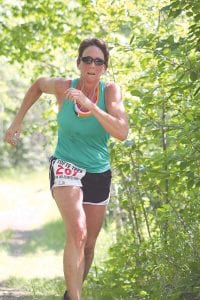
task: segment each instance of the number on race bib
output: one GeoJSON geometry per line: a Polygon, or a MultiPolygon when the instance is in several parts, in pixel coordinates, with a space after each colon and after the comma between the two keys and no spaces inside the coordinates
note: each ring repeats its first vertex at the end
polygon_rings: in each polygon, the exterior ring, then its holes
{"type": "Polygon", "coordinates": [[[87,170],[78,167],[68,162],[57,159],[57,161],[56,159],[53,166],[54,170],[55,180],[54,185],[57,186],[70,186],[68,185],[82,186],[81,182],[81,178],[85,175],[86,171],[87,170]]]}
{"type": "Polygon", "coordinates": [[[63,175],[63,172],[62,172],[64,168],[63,166],[59,164],[57,170],[56,171],[56,175],[63,175]],[[61,170],[62,170],[62,171],[61,172],[61,170]]]}

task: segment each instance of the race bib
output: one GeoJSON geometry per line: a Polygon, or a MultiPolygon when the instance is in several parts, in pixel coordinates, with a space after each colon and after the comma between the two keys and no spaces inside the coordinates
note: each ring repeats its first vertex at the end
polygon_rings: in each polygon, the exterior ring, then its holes
{"type": "Polygon", "coordinates": [[[60,159],[56,159],[53,165],[54,175],[54,186],[82,186],[81,179],[84,176],[86,172],[86,170],[78,167],[71,163],[64,161],[60,159]]]}

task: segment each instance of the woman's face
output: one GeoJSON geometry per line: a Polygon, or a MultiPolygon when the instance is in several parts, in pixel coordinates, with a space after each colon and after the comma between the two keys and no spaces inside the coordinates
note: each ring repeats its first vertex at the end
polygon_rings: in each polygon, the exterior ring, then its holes
{"type": "Polygon", "coordinates": [[[86,62],[85,62],[80,59],[80,63],[78,65],[81,75],[81,77],[88,80],[89,81],[95,81],[101,78],[99,77],[105,72],[106,68],[105,64],[100,64],[103,60],[104,62],[104,55],[100,48],[99,48],[95,46],[89,46],[83,51],[82,58],[86,58],[86,62]],[[85,63],[89,60],[90,62],[91,58],[96,59],[96,65],[94,61],[91,63],[85,63]]]}

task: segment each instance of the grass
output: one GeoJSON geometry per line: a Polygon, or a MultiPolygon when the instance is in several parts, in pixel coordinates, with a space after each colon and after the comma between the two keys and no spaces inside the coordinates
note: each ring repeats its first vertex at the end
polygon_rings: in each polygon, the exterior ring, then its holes
{"type": "Polygon", "coordinates": [[[11,254],[16,250],[13,247],[13,240],[14,238],[14,243],[21,255],[31,255],[36,254],[42,252],[52,252],[59,255],[63,248],[64,242],[64,228],[61,219],[57,219],[59,220],[54,220],[49,222],[45,224],[41,228],[30,230],[22,231],[24,230],[6,230],[0,234],[4,236],[4,242],[0,244],[0,249],[7,245],[6,248],[7,252],[11,254]]]}
{"type": "MultiPolygon", "coordinates": [[[[64,243],[64,228],[56,205],[50,194],[48,183],[48,170],[41,170],[30,174],[15,171],[0,177],[0,192],[3,196],[0,201],[0,242],[0,263],[1,267],[0,272],[0,280],[3,285],[20,289],[28,292],[30,296],[28,299],[48,299],[59,299],[65,289],[63,276],[62,263],[62,255],[64,243]]],[[[96,271],[96,266],[100,266],[107,256],[107,250],[113,241],[112,232],[102,228],[99,238],[97,242],[96,251],[93,267],[91,271],[91,276],[97,276],[96,271]]],[[[84,292],[88,299],[98,300],[98,296],[88,291],[86,283],[84,292]]]]}
{"type": "Polygon", "coordinates": [[[28,280],[22,277],[11,277],[9,278],[3,282],[4,285],[10,287],[14,287],[20,290],[26,291],[31,297],[31,299],[44,299],[41,297],[47,297],[48,295],[48,299],[60,299],[63,291],[65,290],[63,279],[62,277],[56,277],[52,279],[38,278],[33,278],[28,280]]]}
{"type": "MultiPolygon", "coordinates": [[[[0,237],[1,243],[2,243],[6,242],[5,243],[12,238],[12,230],[8,229],[9,230],[5,230],[2,232],[0,232],[0,237]]],[[[1,244],[0,245],[1,247],[1,244]]]]}

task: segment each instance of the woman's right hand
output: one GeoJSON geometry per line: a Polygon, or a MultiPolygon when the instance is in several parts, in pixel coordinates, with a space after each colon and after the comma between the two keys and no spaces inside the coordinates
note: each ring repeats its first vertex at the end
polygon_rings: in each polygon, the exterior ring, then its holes
{"type": "Polygon", "coordinates": [[[11,126],[6,130],[4,138],[4,141],[12,145],[12,146],[16,146],[18,141],[19,141],[20,133],[21,129],[19,125],[11,124],[11,126]]]}

